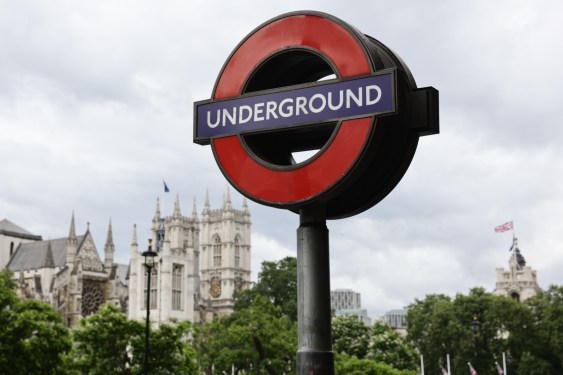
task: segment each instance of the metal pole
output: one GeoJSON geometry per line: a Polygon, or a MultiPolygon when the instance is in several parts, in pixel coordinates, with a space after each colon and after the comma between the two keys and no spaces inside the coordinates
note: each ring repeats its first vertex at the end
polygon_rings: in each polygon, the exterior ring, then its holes
{"type": "Polygon", "coordinates": [[[149,346],[149,337],[150,315],[150,300],[151,278],[152,269],[145,264],[146,269],[148,274],[147,279],[147,295],[146,318],[145,341],[145,352],[144,375],[148,375],[148,368],[149,346]]]}
{"type": "Polygon", "coordinates": [[[503,369],[504,375],[507,375],[506,362],[506,357],[505,352],[502,353],[503,363],[503,369]]]}
{"type": "Polygon", "coordinates": [[[298,305],[298,340],[297,363],[297,375],[334,375],[334,355],[332,351],[330,288],[329,250],[328,229],[326,225],[326,217],[323,209],[301,209],[300,214],[300,225],[297,231],[298,305]]]}
{"type": "Polygon", "coordinates": [[[423,356],[421,353],[420,358],[421,374],[421,375],[425,375],[424,368],[424,363],[423,356]]]}

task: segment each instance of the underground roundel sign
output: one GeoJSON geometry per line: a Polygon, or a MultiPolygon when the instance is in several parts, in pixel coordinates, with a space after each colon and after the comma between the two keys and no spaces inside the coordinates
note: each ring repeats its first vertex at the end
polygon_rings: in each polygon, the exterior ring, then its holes
{"type": "Polygon", "coordinates": [[[211,99],[194,103],[194,142],[203,145],[210,144],[219,167],[233,186],[248,198],[263,204],[295,211],[310,207],[322,207],[328,219],[348,217],[370,208],[386,196],[399,182],[412,160],[420,135],[438,134],[438,91],[431,87],[418,88],[410,71],[401,59],[383,44],[333,16],[316,12],[295,12],[282,15],[266,22],[250,33],[235,49],[225,63],[217,79],[211,99]],[[311,156],[303,161],[296,161],[295,157],[305,151],[311,156]]]}

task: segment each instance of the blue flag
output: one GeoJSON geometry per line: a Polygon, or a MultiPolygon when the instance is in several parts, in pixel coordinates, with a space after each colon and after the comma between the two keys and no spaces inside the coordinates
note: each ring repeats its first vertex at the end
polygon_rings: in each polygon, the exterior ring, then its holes
{"type": "Polygon", "coordinates": [[[164,187],[164,192],[167,193],[170,191],[166,183],[164,182],[166,181],[163,181],[164,187]]]}

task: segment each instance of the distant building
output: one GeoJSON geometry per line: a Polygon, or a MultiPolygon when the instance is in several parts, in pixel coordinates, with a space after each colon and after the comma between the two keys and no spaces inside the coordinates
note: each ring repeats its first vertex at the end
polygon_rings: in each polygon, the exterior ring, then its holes
{"type": "Polygon", "coordinates": [[[355,292],[350,289],[337,289],[331,292],[331,306],[332,310],[348,310],[361,309],[361,297],[360,293],[355,292]]]}
{"type": "Polygon", "coordinates": [[[401,335],[406,335],[407,331],[407,319],[408,309],[395,309],[386,312],[383,318],[384,323],[390,326],[393,330],[398,331],[401,335]]]}
{"type": "Polygon", "coordinates": [[[540,289],[537,280],[537,272],[530,267],[526,266],[526,262],[518,246],[518,240],[514,238],[511,250],[512,252],[509,261],[509,266],[508,270],[501,268],[496,268],[496,282],[494,294],[508,296],[519,301],[523,301],[537,294],[540,289]]]}
{"type": "MultiPolygon", "coordinates": [[[[14,273],[18,293],[21,298],[34,298],[52,304],[62,316],[68,326],[77,326],[81,318],[96,312],[102,303],[109,302],[126,309],[127,301],[127,292],[126,283],[127,266],[114,264],[113,260],[114,248],[111,224],[109,224],[107,240],[104,250],[105,257],[103,263],[99,256],[91,234],[88,227],[84,235],[76,236],[73,213],[68,237],[43,241],[40,237],[32,242],[27,241],[19,244],[13,253],[6,267],[14,273]]],[[[5,247],[2,252],[6,251],[5,247]]]]}
{"type": "Polygon", "coordinates": [[[343,316],[352,315],[357,316],[358,320],[363,321],[366,325],[371,326],[372,323],[367,314],[367,310],[361,308],[361,294],[349,289],[338,289],[331,292],[331,308],[334,313],[334,316],[343,316]]]}

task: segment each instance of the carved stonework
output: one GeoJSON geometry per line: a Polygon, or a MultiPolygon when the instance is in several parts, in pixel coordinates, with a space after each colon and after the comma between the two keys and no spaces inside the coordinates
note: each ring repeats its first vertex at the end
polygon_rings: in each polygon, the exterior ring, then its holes
{"type": "Polygon", "coordinates": [[[99,308],[104,301],[104,295],[103,288],[100,282],[95,281],[91,280],[84,280],[83,284],[82,299],[82,305],[81,309],[82,315],[85,317],[97,312],[99,308]]]}
{"type": "Polygon", "coordinates": [[[237,276],[235,280],[235,292],[239,293],[243,291],[243,280],[241,276],[237,276]]]}
{"type": "Polygon", "coordinates": [[[103,265],[100,260],[96,250],[92,242],[88,241],[81,247],[79,255],[82,261],[83,270],[102,272],[103,270],[103,265]]]}
{"type": "Polygon", "coordinates": [[[216,277],[213,277],[211,281],[210,294],[213,298],[217,298],[220,297],[221,293],[221,280],[219,277],[215,276],[216,277]]]}

